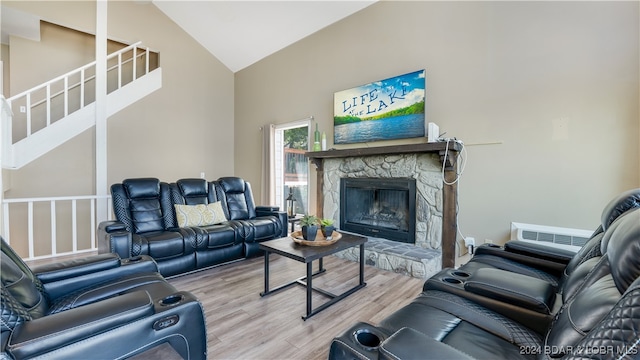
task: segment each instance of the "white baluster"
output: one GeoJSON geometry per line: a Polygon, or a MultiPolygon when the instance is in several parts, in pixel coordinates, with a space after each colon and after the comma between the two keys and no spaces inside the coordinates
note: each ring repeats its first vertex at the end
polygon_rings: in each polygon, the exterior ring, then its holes
{"type": "Polygon", "coordinates": [[[48,83],[46,87],[46,123],[48,127],[51,123],[51,83],[48,83]]]}
{"type": "Polygon", "coordinates": [[[31,136],[31,93],[27,93],[29,94],[26,94],[26,104],[27,130],[27,137],[31,136]]]}
{"type": "Polygon", "coordinates": [[[34,236],[33,231],[34,227],[33,216],[33,202],[29,200],[28,205],[28,245],[29,257],[32,258],[34,257],[34,236]]]}
{"type": "Polygon", "coordinates": [[[133,47],[132,52],[133,50],[133,66],[132,81],[136,80],[136,72],[137,56],[136,51],[137,47],[133,47]]]}
{"type": "Polygon", "coordinates": [[[80,108],[84,108],[84,102],[85,82],[85,70],[84,66],[81,70],[80,75],[80,108]]]}
{"type": "MultiPolygon", "coordinates": [[[[95,229],[97,228],[96,223],[96,211],[95,206],[96,208],[96,199],[91,199],[90,202],[91,223],[91,229],[95,229]]],[[[96,248],[96,231],[91,231],[91,246],[92,248],[96,248]]]]}
{"type": "Polygon", "coordinates": [[[51,223],[51,254],[53,255],[57,254],[57,232],[56,209],[56,202],[57,201],[54,200],[50,201],[50,209],[51,215],[50,213],[51,223]]]}
{"type": "Polygon", "coordinates": [[[3,216],[4,234],[4,238],[10,245],[10,231],[9,210],[9,203],[4,203],[3,206],[3,216]]]}
{"type": "Polygon", "coordinates": [[[73,252],[77,252],[77,205],[77,200],[73,198],[72,203],[72,245],[73,252]]]}
{"type": "Polygon", "coordinates": [[[68,86],[69,88],[68,80],[68,76],[65,76],[64,81],[64,116],[66,117],[68,114],[68,105],[69,107],[68,100],[68,86]]]}
{"type": "Polygon", "coordinates": [[[122,85],[122,53],[120,52],[117,57],[118,59],[118,66],[117,64],[118,70],[118,87],[116,88],[120,89],[122,85]]]}

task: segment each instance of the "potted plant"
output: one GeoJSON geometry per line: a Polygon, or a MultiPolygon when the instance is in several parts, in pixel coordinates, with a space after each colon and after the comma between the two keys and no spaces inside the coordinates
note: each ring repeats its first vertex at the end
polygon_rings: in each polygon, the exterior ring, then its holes
{"type": "Polygon", "coordinates": [[[334,219],[324,218],[320,220],[321,230],[323,234],[327,239],[331,237],[333,232],[336,229],[333,225],[334,221],[332,220],[334,219]]]}
{"type": "Polygon", "coordinates": [[[310,241],[314,241],[317,233],[319,221],[318,217],[314,215],[305,215],[300,219],[300,223],[302,230],[302,234],[304,239],[310,241]]]}

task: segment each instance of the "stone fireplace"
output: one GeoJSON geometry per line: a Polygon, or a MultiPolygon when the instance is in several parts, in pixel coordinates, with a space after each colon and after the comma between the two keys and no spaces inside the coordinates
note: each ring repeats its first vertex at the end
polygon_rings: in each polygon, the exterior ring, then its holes
{"type": "MultiPolygon", "coordinates": [[[[412,239],[408,235],[400,242],[384,238],[374,231],[367,234],[368,240],[365,246],[366,263],[380,268],[421,278],[426,278],[438,272],[441,268],[454,266],[455,242],[457,227],[455,216],[457,189],[455,183],[449,184],[455,175],[454,165],[460,150],[459,146],[440,143],[421,144],[311,152],[306,153],[317,169],[317,215],[327,218],[332,218],[342,231],[362,233],[356,230],[343,228],[345,223],[376,223],[388,228],[396,227],[384,222],[392,218],[390,213],[405,200],[394,199],[399,193],[388,193],[364,190],[359,194],[372,204],[373,210],[361,211],[357,208],[355,219],[349,219],[349,214],[341,216],[342,187],[375,179],[381,181],[387,190],[398,190],[388,184],[398,182],[412,183],[415,188],[407,203],[416,210],[411,215],[400,214],[399,217],[412,216],[408,226],[414,234],[412,239]],[[443,160],[445,170],[443,175],[443,160]]],[[[349,249],[336,255],[352,260],[358,260],[359,252],[349,249]]]]}
{"type": "MultiPolygon", "coordinates": [[[[438,156],[433,154],[404,154],[400,155],[383,155],[334,159],[324,159],[324,187],[323,191],[324,205],[323,216],[333,218],[336,224],[340,224],[340,229],[365,235],[370,239],[365,248],[366,263],[387,270],[422,278],[430,276],[441,269],[442,197],[442,175],[438,156]],[[366,223],[378,222],[402,201],[395,199],[391,205],[388,198],[393,198],[397,193],[386,194],[387,200],[380,201],[380,188],[377,192],[378,198],[377,205],[360,218],[360,223],[353,227],[354,219],[344,219],[340,210],[344,206],[342,190],[348,185],[365,183],[365,190],[361,190],[359,195],[366,198],[375,196],[374,188],[381,187],[386,189],[402,187],[399,183],[411,183],[413,199],[406,199],[407,207],[411,201],[414,209],[411,221],[412,235],[405,234],[405,241],[396,242],[388,237],[404,237],[402,236],[381,236],[375,231],[388,235],[391,231],[377,227],[367,227],[366,223]],[[369,183],[371,179],[377,179],[380,185],[373,186],[369,183]],[[377,217],[369,214],[379,212],[377,217]],[[342,227],[346,224],[353,226],[342,227]]],[[[358,260],[359,253],[350,249],[337,255],[352,260],[358,260]]],[[[355,213],[361,213],[361,207],[357,207],[355,213]]]]}

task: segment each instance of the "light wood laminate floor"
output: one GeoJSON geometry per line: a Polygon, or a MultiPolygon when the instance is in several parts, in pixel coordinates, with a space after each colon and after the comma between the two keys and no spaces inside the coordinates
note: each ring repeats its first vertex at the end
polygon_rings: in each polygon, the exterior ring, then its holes
{"type": "MultiPolygon", "coordinates": [[[[208,359],[327,359],[330,341],[358,321],[363,321],[375,324],[416,297],[422,288],[423,280],[409,277],[368,266],[364,267],[367,286],[305,321],[300,318],[305,312],[305,287],[297,285],[265,297],[258,295],[264,289],[263,257],[258,257],[175,278],[169,280],[177,289],[191,292],[199,298],[205,308],[208,338],[208,359]]],[[[358,283],[358,263],[330,256],[324,262],[327,272],[314,278],[314,286],[338,294],[358,283]]],[[[272,254],[270,266],[270,288],[305,275],[305,264],[272,254]]],[[[314,294],[313,303],[314,308],[328,299],[320,294],[314,294]]],[[[314,261],[314,271],[318,267],[314,261]]]]}

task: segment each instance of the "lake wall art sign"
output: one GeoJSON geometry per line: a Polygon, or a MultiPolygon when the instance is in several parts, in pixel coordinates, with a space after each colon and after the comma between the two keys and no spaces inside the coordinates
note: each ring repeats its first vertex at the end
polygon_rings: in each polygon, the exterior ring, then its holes
{"type": "Polygon", "coordinates": [[[334,93],[334,144],[344,144],[418,137],[425,137],[425,91],[426,85],[425,70],[417,71],[334,93]]]}

